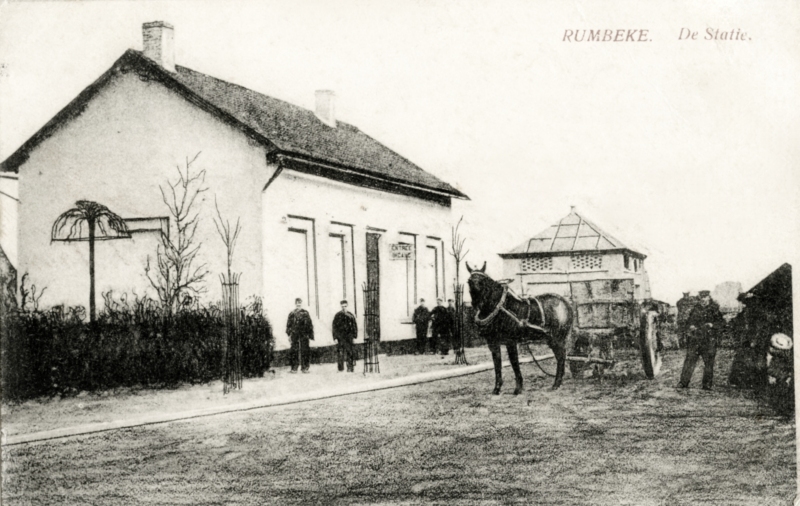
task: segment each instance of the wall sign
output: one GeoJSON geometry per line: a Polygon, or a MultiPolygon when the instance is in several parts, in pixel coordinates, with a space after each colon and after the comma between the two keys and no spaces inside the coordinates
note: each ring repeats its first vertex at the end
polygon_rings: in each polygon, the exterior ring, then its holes
{"type": "Polygon", "coordinates": [[[408,260],[414,258],[414,249],[412,244],[396,243],[398,244],[390,244],[390,254],[392,260],[408,260]]]}

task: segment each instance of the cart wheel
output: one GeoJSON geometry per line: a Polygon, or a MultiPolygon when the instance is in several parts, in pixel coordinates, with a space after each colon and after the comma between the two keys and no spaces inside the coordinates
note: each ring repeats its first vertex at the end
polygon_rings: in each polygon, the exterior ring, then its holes
{"type": "Polygon", "coordinates": [[[649,312],[641,318],[639,346],[642,356],[642,361],[645,374],[647,378],[653,379],[659,374],[662,361],[658,349],[656,320],[656,314],[653,312],[649,312]]]}

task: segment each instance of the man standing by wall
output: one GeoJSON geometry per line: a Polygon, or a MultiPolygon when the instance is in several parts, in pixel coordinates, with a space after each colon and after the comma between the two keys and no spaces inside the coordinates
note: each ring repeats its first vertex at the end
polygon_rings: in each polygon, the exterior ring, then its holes
{"type": "Polygon", "coordinates": [[[705,290],[699,292],[699,303],[691,310],[685,324],[688,330],[687,352],[678,388],[688,388],[697,360],[701,357],[704,363],[704,369],[702,383],[704,390],[711,390],[713,383],[713,372],[716,350],[718,333],[724,328],[725,321],[717,303],[711,299],[710,291],[705,290]]]}
{"type": "Polygon", "coordinates": [[[302,369],[302,373],[308,373],[310,366],[310,340],[314,340],[313,323],[308,312],[302,308],[302,299],[298,298],[295,301],[296,309],[291,312],[288,318],[286,332],[290,339],[291,343],[290,356],[291,372],[296,373],[299,365],[302,369]]]}
{"type": "Polygon", "coordinates": [[[433,340],[432,344],[434,349],[438,348],[442,355],[446,355],[449,353],[451,330],[452,332],[452,321],[449,310],[444,307],[442,299],[437,299],[437,306],[431,313],[433,340]]]}
{"type": "Polygon", "coordinates": [[[332,327],[334,340],[337,342],[337,355],[338,371],[344,371],[344,363],[346,359],[348,372],[354,372],[354,368],[356,359],[355,354],[355,348],[353,342],[357,337],[357,321],[354,315],[347,310],[348,306],[347,300],[341,300],[341,306],[342,310],[335,315],[332,327]]]}
{"type": "Polygon", "coordinates": [[[451,328],[450,330],[451,342],[451,346],[454,351],[459,350],[461,345],[457,331],[457,315],[456,310],[453,299],[448,299],[448,305],[447,310],[450,317],[451,328]]]}
{"type": "Polygon", "coordinates": [[[688,316],[693,308],[697,303],[696,297],[690,296],[689,292],[684,292],[682,298],[676,302],[677,314],[676,325],[677,323],[678,341],[679,347],[686,347],[688,339],[688,327],[686,323],[688,316]]]}
{"type": "Polygon", "coordinates": [[[429,311],[425,305],[425,300],[420,298],[420,305],[415,310],[412,317],[412,320],[415,326],[416,332],[416,340],[417,354],[424,354],[426,347],[427,332],[430,316],[429,311]]]}

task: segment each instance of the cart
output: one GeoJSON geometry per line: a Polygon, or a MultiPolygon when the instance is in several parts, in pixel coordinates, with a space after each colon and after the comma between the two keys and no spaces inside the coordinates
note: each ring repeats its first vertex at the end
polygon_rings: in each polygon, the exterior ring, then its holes
{"type": "MultiPolygon", "coordinates": [[[[636,332],[638,346],[645,375],[648,379],[653,379],[659,375],[662,362],[658,330],[658,313],[654,311],[643,312],[638,329],[628,329],[636,332]]],[[[617,362],[609,356],[613,356],[613,347],[608,339],[605,346],[601,346],[601,355],[597,357],[590,355],[589,346],[583,346],[581,342],[576,344],[566,359],[573,377],[578,377],[588,366],[594,366],[599,369],[601,375],[605,368],[613,368],[617,362]]],[[[540,361],[556,359],[553,354],[536,357],[530,347],[530,341],[524,341],[523,345],[534,361],[542,371],[549,376],[554,376],[554,374],[546,370],[540,365],[540,361]]]]}

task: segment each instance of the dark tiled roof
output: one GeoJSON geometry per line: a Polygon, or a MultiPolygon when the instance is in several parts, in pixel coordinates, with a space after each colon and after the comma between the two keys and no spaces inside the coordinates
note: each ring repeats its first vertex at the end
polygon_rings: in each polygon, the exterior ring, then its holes
{"type": "Polygon", "coordinates": [[[65,120],[81,112],[85,104],[110,78],[115,72],[133,70],[151,79],[160,81],[192,102],[214,114],[224,121],[244,130],[246,134],[283,153],[298,156],[307,161],[323,163],[394,183],[437,192],[460,198],[468,198],[463,193],[420,168],[351,125],[339,121],[335,129],[320,121],[312,111],[212,77],[181,66],[176,66],[177,73],[169,73],[137,51],[129,50],[104,75],[89,87],[2,164],[2,169],[15,171],[27,158],[27,153],[48,136],[65,120]]]}
{"type": "Polygon", "coordinates": [[[545,253],[621,250],[627,250],[640,254],[606,232],[573,209],[569,214],[540,233],[522,243],[504,255],[522,255],[530,253],[545,253]]]}

